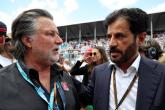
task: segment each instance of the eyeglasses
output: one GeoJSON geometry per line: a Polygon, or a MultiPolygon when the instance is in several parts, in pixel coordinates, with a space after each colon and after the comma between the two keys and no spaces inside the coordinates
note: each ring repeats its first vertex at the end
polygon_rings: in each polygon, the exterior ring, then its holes
{"type": "Polygon", "coordinates": [[[90,56],[94,55],[95,57],[97,53],[95,52],[91,53],[90,52],[90,56]]]}

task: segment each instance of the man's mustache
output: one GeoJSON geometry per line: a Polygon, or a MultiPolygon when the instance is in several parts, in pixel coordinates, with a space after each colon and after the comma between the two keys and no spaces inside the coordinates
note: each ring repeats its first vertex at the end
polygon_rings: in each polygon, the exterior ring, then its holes
{"type": "Polygon", "coordinates": [[[120,50],[115,47],[110,47],[109,50],[110,54],[111,53],[115,52],[122,53],[120,50]]]}
{"type": "Polygon", "coordinates": [[[59,47],[54,47],[53,51],[54,50],[55,51],[59,51],[59,47]]]}

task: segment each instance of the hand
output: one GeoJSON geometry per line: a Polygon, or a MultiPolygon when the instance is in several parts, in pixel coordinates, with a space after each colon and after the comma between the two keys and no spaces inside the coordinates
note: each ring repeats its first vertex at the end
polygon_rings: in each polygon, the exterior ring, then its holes
{"type": "Polygon", "coordinates": [[[90,64],[93,62],[93,61],[91,56],[87,57],[83,60],[87,63],[90,64]]]}

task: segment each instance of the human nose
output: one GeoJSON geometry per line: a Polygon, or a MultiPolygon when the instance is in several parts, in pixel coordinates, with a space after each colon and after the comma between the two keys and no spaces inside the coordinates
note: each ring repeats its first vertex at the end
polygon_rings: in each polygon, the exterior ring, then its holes
{"type": "Polygon", "coordinates": [[[55,38],[55,43],[59,45],[63,43],[63,41],[59,35],[58,34],[55,38]]]}
{"type": "Polygon", "coordinates": [[[112,47],[117,45],[117,42],[114,36],[112,36],[109,40],[109,46],[111,47],[112,45],[112,47]]]}

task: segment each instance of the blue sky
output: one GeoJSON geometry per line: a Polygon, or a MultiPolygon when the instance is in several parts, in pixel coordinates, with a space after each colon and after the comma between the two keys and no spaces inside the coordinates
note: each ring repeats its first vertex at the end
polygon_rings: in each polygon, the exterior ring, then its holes
{"type": "Polygon", "coordinates": [[[2,21],[6,23],[8,27],[8,31],[10,34],[11,30],[11,24],[18,14],[25,10],[35,8],[42,8],[47,10],[54,16],[54,20],[57,26],[82,23],[87,22],[102,20],[110,13],[115,10],[118,9],[125,7],[136,7],[140,8],[144,10],[148,13],[152,13],[161,12],[165,11],[165,1],[163,0],[3,0],[1,1],[0,12],[0,21],[2,21]]]}

